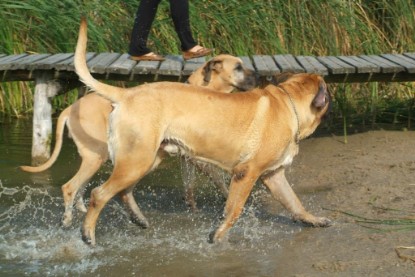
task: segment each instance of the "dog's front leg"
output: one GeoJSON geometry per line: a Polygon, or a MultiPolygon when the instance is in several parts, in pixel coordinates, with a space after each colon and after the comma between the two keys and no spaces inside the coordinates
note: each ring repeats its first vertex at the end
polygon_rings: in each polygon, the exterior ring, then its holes
{"type": "Polygon", "coordinates": [[[212,243],[222,240],[226,233],[231,228],[238,218],[244,207],[246,201],[258,177],[258,175],[254,170],[250,170],[249,166],[246,165],[235,168],[229,189],[229,193],[228,198],[226,202],[224,213],[225,218],[222,223],[217,230],[210,234],[209,238],[209,242],[212,243]]]}
{"type": "Polygon", "coordinates": [[[263,183],[268,187],[272,194],[274,198],[281,202],[284,207],[293,214],[294,220],[298,220],[316,227],[326,227],[331,225],[331,221],[324,217],[317,217],[307,212],[303,206],[288,182],[285,176],[285,169],[281,168],[271,175],[266,175],[268,176],[262,178],[263,183]]]}

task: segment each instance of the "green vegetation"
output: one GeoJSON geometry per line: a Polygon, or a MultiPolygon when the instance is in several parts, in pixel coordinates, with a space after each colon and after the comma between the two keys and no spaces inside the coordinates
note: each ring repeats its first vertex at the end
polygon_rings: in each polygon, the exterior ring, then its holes
{"type": "MultiPolygon", "coordinates": [[[[398,53],[415,51],[415,3],[411,0],[334,0],[330,1],[302,0],[223,0],[215,1],[190,1],[191,22],[195,37],[203,45],[216,48],[216,53],[228,53],[236,55],[271,54],[318,55],[340,55],[398,53]]],[[[138,1],[81,0],[13,0],[2,0],[0,4],[0,53],[12,54],[25,52],[48,53],[73,52],[77,36],[80,14],[87,15],[89,22],[89,48],[97,52],[127,52],[130,34],[138,1]]],[[[392,84],[375,83],[371,84],[346,84],[330,85],[335,100],[333,108],[334,114],[331,120],[331,126],[337,127],[344,126],[348,128],[356,126],[376,127],[380,124],[403,124],[410,128],[415,92],[413,83],[400,83],[392,84]]],[[[15,116],[30,115],[32,107],[32,84],[24,83],[0,83],[0,113],[15,116]]],[[[168,1],[162,1],[149,40],[150,47],[155,51],[162,54],[174,53],[179,54],[180,50],[170,17],[168,1]]],[[[78,93],[74,92],[54,99],[55,110],[60,110],[76,99],[78,93]]]]}
{"type": "Polygon", "coordinates": [[[415,222],[414,211],[410,211],[397,209],[377,207],[372,207],[381,211],[386,214],[389,214],[393,217],[380,219],[369,218],[362,216],[349,212],[337,210],[325,209],[335,212],[341,213],[345,215],[349,216],[355,219],[355,223],[365,228],[373,230],[382,232],[403,231],[413,231],[415,228],[415,222]]]}

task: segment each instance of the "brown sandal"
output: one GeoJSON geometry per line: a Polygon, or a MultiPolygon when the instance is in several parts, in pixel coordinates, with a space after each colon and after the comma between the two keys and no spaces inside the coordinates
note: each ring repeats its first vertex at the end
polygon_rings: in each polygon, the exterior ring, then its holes
{"type": "Polygon", "coordinates": [[[130,59],[136,61],[163,61],[166,59],[163,56],[156,54],[152,52],[149,53],[144,55],[138,56],[130,56],[130,59]]]}
{"type": "Polygon", "coordinates": [[[201,47],[199,50],[195,51],[185,51],[183,52],[183,56],[184,60],[188,60],[194,58],[202,57],[210,54],[213,50],[214,49],[212,49],[201,47]]]}

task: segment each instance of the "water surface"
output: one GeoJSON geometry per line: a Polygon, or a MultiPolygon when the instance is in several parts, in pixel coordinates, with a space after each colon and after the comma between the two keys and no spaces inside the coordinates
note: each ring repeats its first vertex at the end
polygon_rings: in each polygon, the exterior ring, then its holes
{"type": "MultiPolygon", "coordinates": [[[[129,222],[127,215],[118,199],[111,200],[101,214],[96,230],[97,246],[93,249],[82,242],[80,232],[83,217],[83,213],[76,213],[73,225],[68,229],[63,229],[60,225],[63,209],[63,201],[60,188],[78,169],[81,160],[71,139],[65,138],[64,145],[58,160],[53,167],[43,173],[33,174],[20,171],[18,165],[30,164],[31,138],[31,120],[21,119],[1,123],[0,136],[0,276],[11,276],[96,276],[275,276],[279,270],[275,262],[282,251],[280,244],[305,228],[299,224],[293,223],[285,212],[274,213],[266,209],[263,199],[268,199],[268,194],[262,186],[258,185],[251,197],[241,218],[230,232],[227,241],[218,245],[207,244],[208,234],[212,231],[218,216],[222,211],[224,203],[223,198],[214,186],[203,176],[198,176],[198,186],[196,192],[199,212],[195,213],[190,212],[183,201],[183,189],[180,170],[180,161],[176,158],[171,158],[166,161],[154,172],[139,182],[133,194],[150,223],[150,228],[144,230],[129,222]]],[[[86,196],[86,202],[89,197],[89,190],[105,181],[111,171],[111,164],[107,163],[90,182],[86,196]]]]}

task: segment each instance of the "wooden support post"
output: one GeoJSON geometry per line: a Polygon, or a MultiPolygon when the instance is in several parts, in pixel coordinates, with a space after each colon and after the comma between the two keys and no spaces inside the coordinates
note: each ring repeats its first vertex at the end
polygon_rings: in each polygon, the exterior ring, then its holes
{"type": "Polygon", "coordinates": [[[32,165],[38,165],[44,163],[50,156],[50,151],[52,136],[52,118],[51,120],[52,108],[50,98],[55,96],[62,88],[61,84],[57,81],[53,79],[53,75],[47,72],[43,72],[37,75],[35,81],[36,82],[35,89],[34,100],[33,123],[32,150],[32,165]]]}

